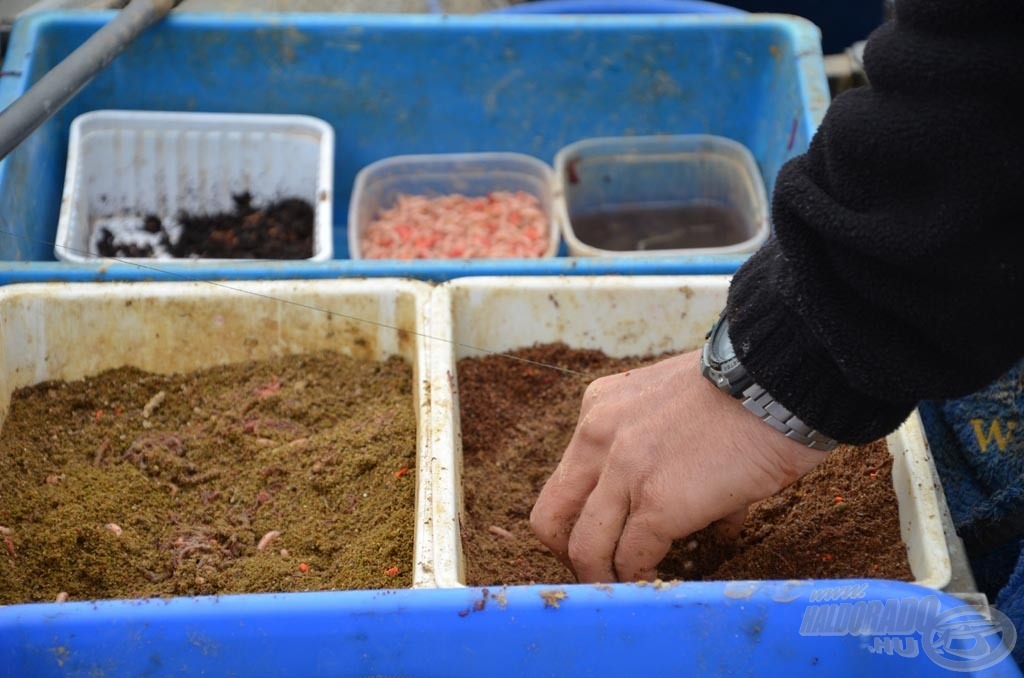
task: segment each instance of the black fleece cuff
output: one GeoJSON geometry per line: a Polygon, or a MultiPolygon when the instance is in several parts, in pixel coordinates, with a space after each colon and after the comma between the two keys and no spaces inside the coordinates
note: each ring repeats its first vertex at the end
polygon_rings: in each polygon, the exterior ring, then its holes
{"type": "Polygon", "coordinates": [[[738,271],[731,284],[728,304],[729,334],[737,356],[756,382],[809,426],[844,443],[861,444],[881,438],[897,428],[913,409],[914,404],[885,402],[854,390],[822,344],[775,292],[766,262],[780,255],[771,240],[738,271]]]}

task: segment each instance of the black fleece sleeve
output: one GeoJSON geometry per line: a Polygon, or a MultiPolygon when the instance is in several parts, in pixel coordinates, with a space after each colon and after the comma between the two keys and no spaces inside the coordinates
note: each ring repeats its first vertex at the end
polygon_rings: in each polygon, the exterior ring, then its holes
{"type": "Polygon", "coordinates": [[[867,42],[865,66],[871,85],[836,97],[806,154],[792,160],[779,172],[773,197],[773,237],[736,273],[729,294],[730,337],[741,361],[760,385],[808,424],[843,442],[860,443],[880,438],[897,427],[921,399],[961,396],[984,387],[1024,354],[1024,0],[898,0],[895,19],[877,30],[867,42]]]}

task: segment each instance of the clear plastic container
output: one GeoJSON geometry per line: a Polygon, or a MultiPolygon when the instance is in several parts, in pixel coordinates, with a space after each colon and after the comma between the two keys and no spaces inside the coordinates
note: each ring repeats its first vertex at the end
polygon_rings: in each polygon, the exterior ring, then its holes
{"type": "Polygon", "coordinates": [[[393,207],[399,195],[421,195],[432,197],[455,194],[478,198],[495,191],[523,191],[537,198],[548,220],[548,242],[542,257],[553,257],[557,253],[560,229],[554,210],[554,180],[552,168],[546,163],[525,154],[502,152],[395,156],[375,162],[362,169],[356,177],[349,208],[348,229],[349,254],[352,259],[362,259],[361,235],[381,210],[393,207]]]}
{"type": "Polygon", "coordinates": [[[745,146],[726,138],[709,135],[681,135],[673,136],[621,137],[585,139],[565,147],[555,157],[556,208],[571,256],[671,256],[705,254],[734,254],[754,251],[769,237],[768,203],[764,183],[753,156],[745,146]]]}
{"type": "MultiPolygon", "coordinates": [[[[80,263],[100,260],[96,243],[101,228],[132,231],[131,238],[144,245],[155,245],[159,236],[132,227],[151,214],[172,225],[181,211],[209,215],[234,209],[233,194],[250,193],[254,207],[285,198],[300,198],[314,207],[313,255],[308,260],[330,260],[333,256],[332,195],[334,132],[328,123],[310,116],[99,110],[78,116],[71,124],[67,168],[54,252],[58,260],[80,263]]],[[[161,261],[190,261],[163,255],[161,261]]]]}

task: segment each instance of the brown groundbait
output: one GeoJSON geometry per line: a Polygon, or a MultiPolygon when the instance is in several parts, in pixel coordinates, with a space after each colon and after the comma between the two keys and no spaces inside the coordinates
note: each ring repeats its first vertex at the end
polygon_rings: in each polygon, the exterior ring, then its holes
{"type": "MultiPolygon", "coordinates": [[[[460,360],[458,375],[464,454],[465,519],[461,528],[469,585],[500,585],[573,582],[573,575],[546,550],[529,529],[529,513],[537,496],[571,439],[587,381],[578,377],[497,356],[460,360]]],[[[891,460],[884,441],[861,447],[840,447],[826,462],[784,491],[753,506],[738,542],[724,542],[711,527],[676,544],[658,573],[662,579],[772,579],[865,577],[913,580],[900,534],[897,501],[891,479],[891,460]]],[[[574,350],[558,344],[519,350],[514,355],[598,376],[620,372],[654,362],[655,358],[610,359],[598,351],[574,350]]]]}

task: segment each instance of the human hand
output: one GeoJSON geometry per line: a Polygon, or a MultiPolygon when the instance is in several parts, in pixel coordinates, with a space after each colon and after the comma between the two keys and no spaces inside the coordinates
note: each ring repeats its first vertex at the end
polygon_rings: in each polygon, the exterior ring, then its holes
{"type": "Polygon", "coordinates": [[[653,580],[674,539],[682,538],[718,521],[734,531],[742,522],[748,505],[781,490],[824,460],[828,453],[803,446],[772,429],[700,375],[698,350],[647,367],[593,381],[584,395],[577,429],[559,464],[540,494],[531,514],[531,525],[538,538],[572,569],[580,582],[653,580]]]}

